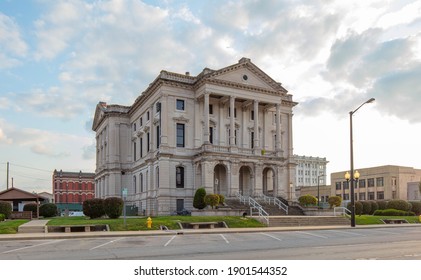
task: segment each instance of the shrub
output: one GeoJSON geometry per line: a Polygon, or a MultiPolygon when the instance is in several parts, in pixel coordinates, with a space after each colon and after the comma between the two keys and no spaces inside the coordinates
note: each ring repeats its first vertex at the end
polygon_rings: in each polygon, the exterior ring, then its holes
{"type": "Polygon", "coordinates": [[[10,203],[8,202],[0,201],[0,214],[4,214],[6,219],[9,218],[10,218],[12,211],[12,207],[10,203]]]}
{"type": "Polygon", "coordinates": [[[193,207],[200,210],[200,209],[204,209],[206,207],[206,203],[205,203],[204,199],[206,195],[206,191],[205,188],[200,188],[196,190],[194,197],[193,203],[193,207]]]}
{"type": "Polygon", "coordinates": [[[415,216],[415,213],[410,211],[405,211],[393,209],[386,209],[384,210],[376,210],[374,213],[375,216],[415,216]]]}
{"type": "Polygon", "coordinates": [[[378,203],[375,201],[370,201],[371,203],[371,210],[369,214],[372,215],[373,215],[375,211],[379,209],[378,203]]]}
{"type": "Polygon", "coordinates": [[[317,205],[317,198],[315,196],[309,195],[303,195],[305,196],[300,196],[298,200],[299,200],[300,205],[305,206],[313,205],[317,205]]]}
{"type": "Polygon", "coordinates": [[[27,203],[29,204],[25,204],[23,208],[23,211],[32,211],[32,216],[35,217],[37,216],[37,204],[35,203],[27,203]]]}
{"type": "Polygon", "coordinates": [[[419,201],[410,201],[410,202],[412,206],[411,211],[415,213],[417,215],[421,215],[421,202],[419,201]]]}
{"type": "Polygon", "coordinates": [[[225,196],[221,194],[218,194],[219,198],[219,204],[224,204],[225,200],[225,196]]]}
{"type": "Polygon", "coordinates": [[[383,200],[379,200],[378,202],[377,200],[378,210],[383,210],[387,209],[387,201],[383,200]]]}
{"type": "Polygon", "coordinates": [[[101,217],[105,215],[104,204],[104,200],[99,198],[95,198],[93,199],[85,200],[83,203],[83,211],[84,215],[89,217],[92,219],[101,217]]]}
{"type": "Polygon", "coordinates": [[[341,205],[342,201],[342,197],[338,196],[332,196],[328,198],[328,202],[330,206],[331,207],[329,208],[338,207],[341,205]]]}
{"type": "Polygon", "coordinates": [[[5,214],[2,214],[1,212],[0,217],[0,222],[4,221],[5,219],[5,214]]]}
{"type": "MultiPolygon", "coordinates": [[[[362,215],[363,211],[363,205],[360,201],[356,201],[355,204],[355,215],[360,215],[358,216],[362,215]]],[[[351,204],[350,201],[347,205],[347,209],[350,211],[352,211],[351,208],[351,204]]]]}
{"type": "Polygon", "coordinates": [[[123,207],[124,203],[122,199],[118,197],[109,197],[104,200],[104,206],[105,214],[110,218],[114,219],[118,218],[122,215],[123,207]]]}
{"type": "Polygon", "coordinates": [[[362,212],[362,214],[365,214],[370,215],[372,210],[372,205],[370,201],[359,201],[361,202],[363,207],[362,212]]]}
{"type": "Polygon", "coordinates": [[[47,217],[52,217],[57,216],[58,210],[56,205],[52,203],[45,203],[47,204],[42,204],[39,209],[40,216],[47,217]]]}
{"type": "Polygon", "coordinates": [[[207,206],[208,205],[212,207],[212,209],[219,204],[219,195],[215,194],[209,194],[205,196],[204,200],[207,206]]]}
{"type": "Polygon", "coordinates": [[[407,211],[411,210],[411,204],[404,200],[399,200],[395,199],[397,200],[392,200],[388,201],[386,209],[394,209],[403,211],[407,211]]]}

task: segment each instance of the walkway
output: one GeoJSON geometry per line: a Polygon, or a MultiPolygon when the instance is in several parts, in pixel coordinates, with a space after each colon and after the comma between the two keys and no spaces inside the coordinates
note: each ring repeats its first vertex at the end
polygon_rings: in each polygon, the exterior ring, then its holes
{"type": "Polygon", "coordinates": [[[49,220],[32,220],[18,227],[18,233],[45,233],[45,227],[49,220]]]}

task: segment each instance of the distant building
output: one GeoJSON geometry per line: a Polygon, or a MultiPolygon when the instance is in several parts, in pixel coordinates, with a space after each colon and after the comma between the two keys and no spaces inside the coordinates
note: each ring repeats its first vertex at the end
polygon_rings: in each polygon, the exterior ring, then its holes
{"type": "Polygon", "coordinates": [[[122,196],[123,190],[127,190],[127,202],[137,207],[139,213],[166,215],[185,209],[192,209],[194,192],[200,187],[204,187],[208,193],[219,193],[231,198],[240,193],[248,197],[263,194],[278,196],[288,199],[296,199],[293,187],[295,180],[295,164],[293,160],[292,110],[296,103],[281,84],[273,79],[246,58],[242,58],[238,63],[216,70],[205,68],[198,76],[162,71],[143,93],[139,96],[131,106],[111,105],[101,102],[97,105],[92,129],[96,132],[96,197],[122,196]]]}
{"type": "Polygon", "coordinates": [[[82,210],[82,205],[85,200],[95,198],[95,173],[71,172],[61,171],[54,170],[52,184],[54,201],[60,211],[66,210],[78,211],[82,210]]]}
{"type": "MultiPolygon", "coordinates": [[[[355,188],[355,200],[388,200],[393,199],[414,200],[416,199],[414,186],[418,187],[421,180],[421,169],[416,169],[409,167],[386,165],[387,166],[382,166],[367,168],[357,169],[361,175],[355,188]]],[[[345,171],[337,172],[331,174],[332,195],[341,196],[345,200],[350,200],[350,195],[349,183],[344,178],[345,171]]],[[[419,198],[419,188],[417,194],[419,198]]]]}
{"type": "Polygon", "coordinates": [[[296,169],[296,174],[295,178],[296,180],[295,184],[296,188],[308,187],[320,185],[326,185],[326,169],[328,161],[324,158],[319,157],[305,156],[294,155],[294,159],[296,164],[297,164],[296,169]]]}
{"type": "Polygon", "coordinates": [[[38,193],[39,196],[44,198],[44,200],[45,198],[44,203],[52,203],[54,202],[53,195],[53,194],[46,192],[42,192],[38,193]]]}

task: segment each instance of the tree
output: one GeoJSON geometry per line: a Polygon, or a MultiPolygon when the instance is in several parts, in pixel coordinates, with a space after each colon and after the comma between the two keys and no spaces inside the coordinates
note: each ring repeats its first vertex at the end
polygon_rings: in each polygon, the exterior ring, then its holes
{"type": "Polygon", "coordinates": [[[205,203],[204,199],[206,195],[206,191],[205,188],[200,188],[196,190],[194,197],[193,203],[193,207],[200,210],[205,208],[206,207],[206,203],[205,203]]]}
{"type": "Polygon", "coordinates": [[[104,200],[104,206],[105,214],[110,218],[114,219],[118,218],[122,215],[123,207],[124,203],[122,199],[118,197],[109,197],[104,200]]]}
{"type": "Polygon", "coordinates": [[[57,207],[55,204],[51,203],[45,203],[47,204],[42,204],[39,208],[39,210],[40,216],[47,217],[53,217],[57,215],[58,211],[57,207]]]}
{"type": "Polygon", "coordinates": [[[204,200],[206,204],[212,207],[213,210],[215,206],[219,205],[220,199],[220,198],[218,194],[209,194],[205,196],[204,200]]]}
{"type": "Polygon", "coordinates": [[[83,204],[83,211],[84,215],[90,217],[91,219],[98,218],[102,217],[105,213],[104,206],[104,200],[99,198],[95,198],[93,199],[89,199],[84,201],[83,204]]]}
{"type": "Polygon", "coordinates": [[[328,198],[328,202],[330,206],[330,208],[337,207],[339,207],[340,206],[342,202],[342,198],[339,196],[332,196],[328,198]]]}
{"type": "Polygon", "coordinates": [[[309,195],[304,195],[298,198],[299,202],[302,206],[316,205],[317,203],[317,198],[315,196],[309,195]]]}

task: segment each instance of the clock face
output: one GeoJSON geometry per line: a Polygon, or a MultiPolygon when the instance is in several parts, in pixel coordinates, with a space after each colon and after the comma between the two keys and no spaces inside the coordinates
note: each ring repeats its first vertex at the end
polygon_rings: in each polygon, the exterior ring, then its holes
{"type": "Polygon", "coordinates": [[[242,78],[243,78],[244,81],[247,81],[248,80],[248,76],[244,74],[242,78]]]}

